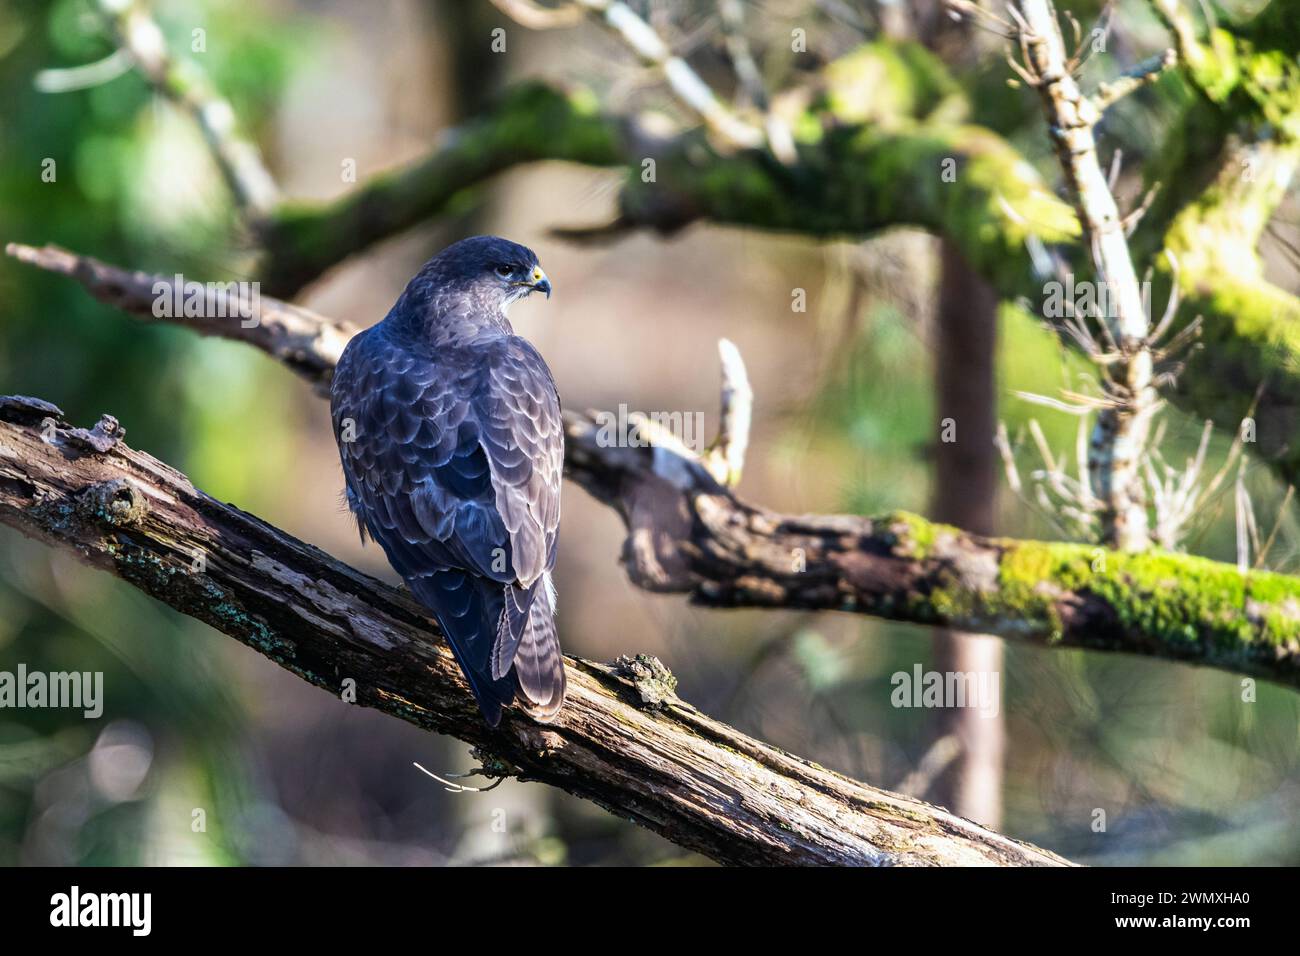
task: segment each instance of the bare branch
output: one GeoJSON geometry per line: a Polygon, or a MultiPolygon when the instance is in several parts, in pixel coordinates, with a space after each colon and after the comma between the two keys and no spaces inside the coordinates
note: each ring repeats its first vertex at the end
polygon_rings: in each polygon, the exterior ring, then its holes
{"type": "Polygon", "coordinates": [[[752,414],[753,394],[740,352],[730,340],[720,339],[718,346],[722,369],[721,413],[719,433],[704,457],[705,465],[713,476],[724,486],[733,487],[739,483],[743,470],[745,456],[748,446],[752,414]]]}
{"type": "Polygon", "coordinates": [[[1174,35],[1179,58],[1195,70],[1200,66],[1206,56],[1196,36],[1196,27],[1190,12],[1182,0],[1153,0],[1153,6],[1174,35]]]}
{"type": "Polygon", "coordinates": [[[1101,114],[1098,104],[1084,96],[1074,78],[1055,12],[1048,0],[1019,0],[1010,8],[1017,22],[1024,64],[1038,90],[1060,165],[1064,172],[1083,231],[1084,243],[1092,249],[1100,289],[1105,291],[1108,305],[1102,319],[1121,356],[1102,379],[1108,403],[1099,413],[1090,446],[1090,481],[1103,513],[1103,541],[1122,550],[1137,551],[1150,543],[1141,468],[1151,422],[1159,401],[1153,384],[1154,361],[1150,348],[1150,320],[1130,254],[1122,220],[1098,156],[1093,130],[1101,114]]]}
{"type": "Polygon", "coordinates": [[[213,91],[193,63],[176,61],[167,50],[162,31],[143,5],[133,0],[100,0],[100,4],[113,26],[121,44],[156,91],[192,115],[202,131],[212,153],[240,208],[256,219],[272,213],[279,201],[279,191],[256,146],[239,135],[234,111],[228,102],[213,91]]]}
{"type": "Polygon", "coordinates": [[[700,117],[713,133],[735,146],[748,149],[760,148],[765,142],[764,132],[738,117],[721,102],[708,85],[682,57],[675,54],[654,28],[628,5],[620,0],[573,0],[574,5],[600,17],[601,21],[631,49],[642,62],[661,71],[667,84],[680,101],[700,117]]]}
{"type": "Polygon", "coordinates": [[[6,255],[42,269],[74,278],[96,299],[147,321],[163,321],[192,328],[201,334],[244,341],[276,358],[327,394],[329,377],[348,340],[358,331],[355,327],[321,317],[301,307],[263,296],[250,303],[234,283],[210,291],[204,286],[202,307],[194,310],[158,309],[160,304],[184,303],[189,294],[177,277],[165,277],[122,270],[89,257],[80,256],[51,245],[38,248],[10,242],[6,247],[6,255]],[[164,311],[172,313],[164,317],[157,313],[164,311]]]}
{"type": "Polygon", "coordinates": [[[1124,97],[1145,86],[1155,82],[1164,71],[1172,67],[1177,61],[1177,53],[1171,48],[1137,64],[1114,81],[1101,83],[1093,97],[1093,102],[1098,114],[1102,114],[1111,106],[1124,97]]]}
{"type": "Polygon", "coordinates": [[[792,165],[798,158],[792,133],[786,121],[771,109],[771,104],[759,69],[744,31],[744,7],[741,0],[718,0],[722,27],[727,49],[740,86],[754,107],[764,114],[763,124],[769,146],[774,156],[786,165],[792,165]]]}
{"type": "Polygon", "coordinates": [[[1262,547],[1258,549],[1254,565],[1255,569],[1262,568],[1267,557],[1277,536],[1288,508],[1294,496],[1295,490],[1294,485],[1289,485],[1283,500],[1278,509],[1273,527],[1262,547]]]}

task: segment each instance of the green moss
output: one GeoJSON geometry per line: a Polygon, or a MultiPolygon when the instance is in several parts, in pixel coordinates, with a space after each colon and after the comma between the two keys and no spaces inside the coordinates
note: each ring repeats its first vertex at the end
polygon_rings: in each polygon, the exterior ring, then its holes
{"type": "MultiPolygon", "coordinates": [[[[1250,143],[1230,139],[1228,149],[1215,161],[1219,173],[1175,214],[1162,238],[1163,244],[1179,261],[1180,326],[1202,317],[1200,339],[1203,347],[1190,355],[1187,369],[1179,378],[1179,391],[1199,413],[1232,430],[1245,413],[1251,393],[1260,382],[1268,381],[1268,392],[1260,417],[1259,453],[1274,460],[1288,481],[1300,474],[1300,445],[1292,440],[1297,422],[1293,409],[1300,406],[1300,303],[1293,294],[1266,281],[1256,247],[1266,226],[1284,196],[1284,186],[1300,160],[1300,141],[1266,139],[1250,143]]],[[[1164,302],[1172,277],[1169,263],[1162,257],[1155,260],[1157,281],[1155,302],[1164,302]]]]}
{"type": "Polygon", "coordinates": [[[1080,558],[1073,552],[1064,554],[1052,545],[1035,542],[1023,542],[1005,552],[999,564],[999,596],[1003,612],[1015,615],[1028,627],[1042,629],[1050,643],[1062,639],[1062,626],[1055,600],[1062,589],[1070,587],[1079,578],[1076,563],[1080,558]]]}
{"type": "Polygon", "coordinates": [[[1153,550],[1131,555],[1084,544],[999,540],[986,545],[963,540],[963,532],[903,511],[876,518],[872,525],[896,556],[929,563],[901,606],[873,608],[876,612],[921,623],[943,623],[1047,643],[1066,641],[1076,646],[1121,647],[1167,657],[1195,659],[1248,671],[1274,666],[1279,658],[1300,659],[1300,579],[1268,572],[1239,573],[1237,567],[1190,555],[1153,550]],[[1086,625],[1067,628],[1061,611],[1092,605],[1086,625]],[[981,573],[990,546],[996,550],[996,576],[991,580],[981,573]]]}
{"type": "Polygon", "coordinates": [[[642,182],[639,167],[629,167],[620,203],[633,220],[656,222],[664,218],[665,185],[682,211],[704,211],[712,222],[817,236],[865,236],[882,229],[909,224],[949,236],[977,270],[991,279],[999,289],[1030,291],[1032,270],[1025,244],[1031,234],[1046,243],[1069,241],[1079,233],[1073,209],[1056,197],[1033,168],[1007,142],[979,127],[903,120],[889,126],[842,127],[827,129],[816,147],[803,146],[798,168],[778,171],[759,154],[718,155],[703,136],[687,136],[674,151],[656,157],[656,182],[642,182]]]}
{"type": "Polygon", "coordinates": [[[1262,120],[1290,140],[1300,138],[1300,64],[1294,54],[1295,10],[1280,14],[1272,12],[1286,4],[1271,3],[1260,20],[1272,19],[1271,25],[1261,24],[1248,30],[1219,27],[1211,31],[1206,39],[1189,52],[1187,71],[1192,81],[1207,99],[1232,112],[1239,122],[1250,123],[1262,120]]]}
{"type": "Polygon", "coordinates": [[[824,93],[814,106],[814,112],[824,111],[842,122],[857,124],[888,124],[903,118],[954,121],[965,117],[967,110],[964,94],[938,58],[917,43],[880,41],[866,44],[832,62],[823,72],[824,93]]]}
{"type": "Polygon", "coordinates": [[[960,534],[956,529],[930,521],[918,515],[903,511],[895,511],[876,519],[875,523],[889,536],[892,550],[898,555],[923,561],[930,557],[933,551],[935,542],[941,533],[960,534]]]}
{"type": "Polygon", "coordinates": [[[1207,46],[1202,47],[1201,55],[1194,57],[1190,67],[1195,82],[1209,98],[1217,102],[1225,102],[1240,83],[1241,76],[1236,37],[1226,29],[1218,28],[1210,33],[1207,46]]]}
{"type": "Polygon", "coordinates": [[[375,175],[358,173],[367,183],[340,202],[326,205],[295,203],[281,206],[265,229],[265,245],[271,252],[261,271],[269,293],[285,294],[370,242],[440,215],[461,201],[466,193],[496,173],[523,162],[548,159],[567,160],[596,166],[617,165],[624,162],[619,150],[620,124],[600,114],[594,94],[584,89],[559,89],[540,83],[526,83],[513,88],[494,107],[459,129],[448,147],[411,167],[375,175]]]}
{"type": "MultiPolygon", "coordinates": [[[[1126,555],[1083,545],[1017,542],[1009,543],[999,566],[999,590],[987,603],[989,612],[1020,616],[1048,629],[1049,639],[1061,638],[1061,623],[1054,608],[1060,594],[1095,595],[1107,604],[1122,631],[1143,644],[1159,645],[1176,656],[1196,656],[1219,661],[1243,663],[1257,656],[1271,656],[1276,648],[1300,648],[1300,580],[1266,572],[1240,573],[1236,567],[1194,556],[1157,551],[1126,555]]],[[[1087,643],[1086,634],[1077,643],[1087,643]]]]}
{"type": "Polygon", "coordinates": [[[250,614],[207,574],[197,573],[148,549],[137,547],[119,547],[110,542],[107,550],[113,557],[120,575],[154,597],[183,612],[211,624],[219,630],[235,637],[280,663],[287,663],[296,656],[296,645],[258,617],[250,614]]]}

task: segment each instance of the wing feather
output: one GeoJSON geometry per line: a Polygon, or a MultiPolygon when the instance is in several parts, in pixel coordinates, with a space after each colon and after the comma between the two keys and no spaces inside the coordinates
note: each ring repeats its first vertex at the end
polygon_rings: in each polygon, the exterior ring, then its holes
{"type": "Polygon", "coordinates": [[[364,531],[377,541],[417,598],[436,616],[488,720],[493,724],[517,687],[535,707],[549,707],[555,692],[553,660],[539,671],[537,646],[550,644],[527,637],[538,619],[534,608],[556,556],[564,438],[558,396],[541,355],[520,338],[506,337],[483,353],[424,356],[388,339],[381,324],[356,336],[346,349],[334,374],[331,406],[346,482],[346,496],[364,531]],[[511,672],[521,646],[529,649],[527,679],[511,672]]]}

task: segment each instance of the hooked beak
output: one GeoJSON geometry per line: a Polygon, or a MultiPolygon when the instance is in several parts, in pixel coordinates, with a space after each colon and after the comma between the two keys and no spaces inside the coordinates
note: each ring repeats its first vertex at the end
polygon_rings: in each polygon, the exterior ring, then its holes
{"type": "Polygon", "coordinates": [[[549,300],[552,290],[552,285],[549,279],[540,267],[540,265],[534,268],[529,287],[532,291],[543,292],[549,300]]]}

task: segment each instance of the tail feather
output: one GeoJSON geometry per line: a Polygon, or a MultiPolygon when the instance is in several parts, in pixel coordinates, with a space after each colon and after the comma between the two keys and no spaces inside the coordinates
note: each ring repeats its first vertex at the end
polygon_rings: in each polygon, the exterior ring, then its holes
{"type": "Polygon", "coordinates": [[[534,719],[545,722],[554,718],[564,702],[566,691],[566,682],[562,652],[559,644],[554,615],[555,593],[548,574],[545,579],[545,585],[532,603],[527,628],[521,638],[514,657],[513,669],[523,708],[534,719]]]}
{"type": "Polygon", "coordinates": [[[419,600],[433,612],[473,693],[488,724],[495,727],[499,724],[502,705],[512,703],[516,689],[508,676],[497,678],[491,673],[489,661],[499,603],[492,600],[492,587],[459,571],[449,571],[407,578],[408,585],[419,600]]]}
{"type": "Polygon", "coordinates": [[[545,590],[540,581],[527,590],[520,588],[508,583],[503,590],[503,607],[499,621],[491,659],[491,674],[494,679],[505,677],[509,672],[519,645],[529,624],[532,606],[539,592],[545,590]]]}

